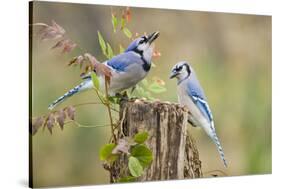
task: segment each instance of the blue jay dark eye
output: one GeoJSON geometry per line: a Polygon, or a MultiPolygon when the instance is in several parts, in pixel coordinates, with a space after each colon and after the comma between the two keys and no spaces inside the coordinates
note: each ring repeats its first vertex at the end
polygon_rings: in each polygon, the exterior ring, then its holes
{"type": "Polygon", "coordinates": [[[182,70],[182,66],[178,67],[176,69],[177,73],[178,72],[182,70]]]}
{"type": "Polygon", "coordinates": [[[140,40],[142,41],[139,41],[139,45],[140,44],[144,43],[144,40],[140,40]]]}

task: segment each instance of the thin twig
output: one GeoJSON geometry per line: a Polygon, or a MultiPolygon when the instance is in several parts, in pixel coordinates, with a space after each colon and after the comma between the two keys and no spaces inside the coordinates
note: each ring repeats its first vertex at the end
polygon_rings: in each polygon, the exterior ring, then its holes
{"type": "Polygon", "coordinates": [[[77,107],[85,105],[92,105],[95,104],[93,105],[102,104],[104,103],[96,102],[86,102],[84,103],[74,104],[73,107],[77,107]]]}
{"type": "Polygon", "coordinates": [[[77,127],[82,128],[91,128],[104,127],[111,126],[109,124],[97,125],[84,125],[79,123],[79,122],[72,120],[65,122],[65,125],[70,123],[74,123],[77,127]]]}
{"type": "MultiPolygon", "coordinates": [[[[101,102],[84,102],[86,103],[81,103],[73,105],[75,107],[77,107],[85,105],[105,105],[105,103],[101,102]]],[[[110,107],[111,109],[112,110],[118,113],[120,112],[116,109],[112,107],[110,107]]],[[[100,100],[102,99],[100,98],[99,98],[100,100]]]]}
{"type": "Polygon", "coordinates": [[[114,127],[112,117],[110,105],[108,98],[108,81],[105,76],[105,89],[106,99],[107,101],[105,105],[107,106],[107,108],[109,116],[111,126],[111,130],[113,138],[114,143],[118,142],[117,141],[116,137],[114,133],[114,127]]]}
{"type": "Polygon", "coordinates": [[[211,174],[217,172],[221,173],[223,176],[228,176],[228,174],[221,170],[210,170],[212,171],[208,171],[203,173],[204,175],[207,174],[211,174]]]}

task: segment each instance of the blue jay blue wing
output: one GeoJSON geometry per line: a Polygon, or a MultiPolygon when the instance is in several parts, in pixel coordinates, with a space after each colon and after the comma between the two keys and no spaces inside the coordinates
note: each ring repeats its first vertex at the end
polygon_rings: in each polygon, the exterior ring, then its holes
{"type": "Polygon", "coordinates": [[[126,71],[126,68],[130,65],[136,63],[140,63],[141,65],[142,61],[141,58],[136,53],[132,52],[126,52],[119,55],[118,55],[107,61],[107,65],[111,67],[117,71],[122,72],[126,71]]]}
{"type": "Polygon", "coordinates": [[[213,121],[213,117],[210,109],[208,104],[206,100],[205,94],[204,94],[203,90],[200,85],[196,80],[191,80],[187,85],[187,92],[188,94],[191,98],[194,103],[199,109],[203,115],[207,118],[207,120],[211,122],[213,121]]]}
{"type": "Polygon", "coordinates": [[[208,121],[212,122],[213,121],[213,117],[211,111],[207,102],[201,98],[197,96],[192,96],[192,99],[193,101],[202,113],[204,116],[205,117],[209,120],[208,121]]]}

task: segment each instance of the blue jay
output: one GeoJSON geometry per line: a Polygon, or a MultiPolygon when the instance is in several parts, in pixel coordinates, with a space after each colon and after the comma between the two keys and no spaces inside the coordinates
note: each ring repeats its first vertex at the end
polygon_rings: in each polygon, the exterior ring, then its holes
{"type": "Polygon", "coordinates": [[[221,145],[215,131],[214,122],[212,114],[208,104],[207,99],[201,86],[197,79],[196,74],[192,67],[187,63],[187,62],[183,61],[178,63],[173,67],[171,72],[170,79],[177,77],[177,84],[178,100],[180,105],[187,106],[189,110],[190,114],[189,118],[189,122],[193,126],[198,126],[204,129],[204,130],[216,145],[221,158],[223,162],[225,167],[227,167],[227,163],[225,159],[224,153],[221,145]]]}
{"type": "MultiPolygon", "coordinates": [[[[126,89],[133,87],[140,81],[145,78],[149,71],[151,66],[151,61],[153,53],[153,42],[159,37],[159,32],[155,32],[147,36],[143,36],[136,39],[132,42],[124,52],[116,56],[111,59],[104,62],[103,64],[109,68],[111,73],[110,85],[108,87],[108,91],[110,96],[114,96],[115,94],[120,92],[126,89]]],[[[83,82],[67,92],[62,96],[49,105],[49,109],[53,109],[57,105],[75,94],[88,89],[92,89],[93,85],[92,80],[90,74],[83,77],[83,82]]],[[[104,89],[105,84],[104,75],[97,75],[100,83],[100,88],[104,89]]]]}

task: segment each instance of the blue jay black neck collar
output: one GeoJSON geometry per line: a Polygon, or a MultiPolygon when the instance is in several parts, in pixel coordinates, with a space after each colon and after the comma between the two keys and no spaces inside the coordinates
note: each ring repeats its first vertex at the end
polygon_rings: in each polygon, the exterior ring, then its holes
{"type": "Polygon", "coordinates": [[[189,77],[189,75],[187,75],[187,76],[177,82],[177,85],[181,84],[181,83],[189,77]]]}
{"type": "Polygon", "coordinates": [[[143,66],[144,71],[148,72],[150,70],[151,66],[150,62],[149,64],[148,61],[145,60],[143,55],[143,51],[139,50],[138,50],[136,47],[133,51],[141,56],[141,60],[145,63],[141,66],[143,66]]]}

